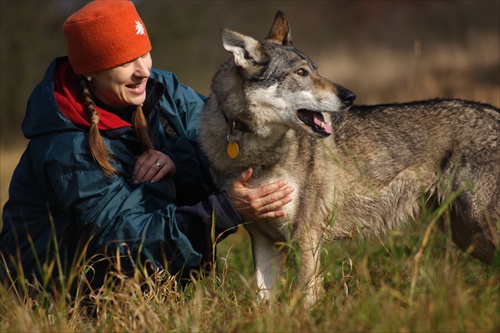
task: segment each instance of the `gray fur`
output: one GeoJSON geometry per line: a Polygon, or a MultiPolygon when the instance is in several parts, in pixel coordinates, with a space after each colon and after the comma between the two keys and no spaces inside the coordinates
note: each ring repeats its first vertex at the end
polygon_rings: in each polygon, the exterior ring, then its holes
{"type": "Polygon", "coordinates": [[[499,152],[500,114],[497,107],[461,100],[432,100],[400,104],[349,107],[354,97],[350,91],[319,76],[313,61],[292,46],[290,31],[284,13],[278,12],[267,39],[261,43],[250,37],[228,30],[222,31],[224,47],[235,57],[222,65],[213,78],[212,91],[201,119],[200,135],[202,147],[210,160],[214,182],[222,189],[228,188],[229,182],[250,166],[255,170],[248,186],[255,187],[281,179],[288,180],[295,188],[293,201],[285,207],[286,217],[249,223],[245,227],[251,235],[257,283],[262,298],[267,299],[276,277],[277,242],[297,241],[301,252],[299,278],[306,288],[306,299],[311,305],[322,290],[318,267],[321,242],[349,237],[355,232],[367,236],[383,236],[387,230],[402,228],[410,218],[420,214],[422,194],[440,203],[455,192],[460,193],[451,206],[451,226],[453,238],[458,246],[484,262],[491,263],[499,240],[498,223],[500,215],[500,156],[499,152]],[[297,116],[298,109],[320,110],[331,125],[331,134],[305,125],[297,116]],[[226,154],[227,138],[239,144],[240,152],[234,160],[226,154]],[[299,68],[307,69],[308,75],[300,76],[299,68]],[[237,125],[231,130],[233,119],[237,125]]]}

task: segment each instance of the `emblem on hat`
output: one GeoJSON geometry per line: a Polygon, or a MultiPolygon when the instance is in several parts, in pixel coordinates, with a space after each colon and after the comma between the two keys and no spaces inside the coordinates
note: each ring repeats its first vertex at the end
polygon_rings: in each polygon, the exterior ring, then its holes
{"type": "Polygon", "coordinates": [[[145,30],[144,27],[140,21],[135,21],[136,34],[139,35],[143,35],[145,34],[145,30]]]}

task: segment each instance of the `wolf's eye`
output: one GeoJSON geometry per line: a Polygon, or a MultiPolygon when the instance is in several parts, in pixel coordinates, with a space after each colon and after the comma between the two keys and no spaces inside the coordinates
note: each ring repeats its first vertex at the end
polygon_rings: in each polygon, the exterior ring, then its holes
{"type": "Polygon", "coordinates": [[[300,76],[305,76],[309,73],[308,72],[307,70],[303,68],[299,68],[299,69],[295,71],[296,74],[300,76]]]}

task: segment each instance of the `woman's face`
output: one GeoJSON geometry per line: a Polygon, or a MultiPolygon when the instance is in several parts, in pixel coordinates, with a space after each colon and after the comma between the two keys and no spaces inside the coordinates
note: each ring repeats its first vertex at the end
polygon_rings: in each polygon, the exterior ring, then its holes
{"type": "Polygon", "coordinates": [[[144,102],[146,95],[146,82],[150,75],[150,71],[152,67],[152,60],[149,52],[138,58],[127,63],[110,69],[97,72],[90,75],[92,92],[103,102],[116,109],[123,109],[127,107],[140,105],[144,102]]]}

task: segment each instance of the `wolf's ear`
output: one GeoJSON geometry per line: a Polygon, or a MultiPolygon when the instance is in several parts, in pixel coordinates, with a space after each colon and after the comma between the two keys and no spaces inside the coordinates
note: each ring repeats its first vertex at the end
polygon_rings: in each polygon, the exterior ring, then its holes
{"type": "Polygon", "coordinates": [[[275,16],[273,24],[265,40],[273,43],[283,45],[287,45],[292,46],[292,40],[290,27],[287,18],[285,14],[282,10],[278,10],[275,16]]]}
{"type": "Polygon", "coordinates": [[[254,72],[258,69],[267,64],[268,58],[261,43],[253,38],[228,29],[222,29],[221,32],[222,42],[225,49],[233,54],[235,64],[248,72],[254,72]]]}

